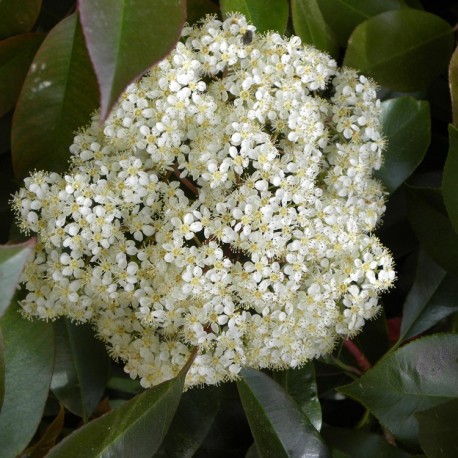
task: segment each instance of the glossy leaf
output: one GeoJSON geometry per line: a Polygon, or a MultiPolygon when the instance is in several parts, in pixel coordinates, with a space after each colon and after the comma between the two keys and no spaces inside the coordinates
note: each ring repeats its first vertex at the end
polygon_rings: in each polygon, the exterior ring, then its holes
{"type": "Polygon", "coordinates": [[[121,368],[117,366],[113,366],[111,370],[111,376],[107,383],[107,389],[130,395],[134,395],[139,394],[143,390],[140,383],[139,379],[131,379],[121,368]]]}
{"type": "Polygon", "coordinates": [[[89,325],[77,325],[66,319],[61,319],[55,323],[56,347],[56,359],[51,388],[59,401],[71,412],[82,417],[86,421],[92,413],[102,395],[108,379],[110,366],[110,361],[103,343],[94,337],[94,333],[89,325]]]}
{"type": "Polygon", "coordinates": [[[3,335],[0,326],[0,412],[1,412],[4,400],[5,390],[5,365],[4,350],[3,335]]]}
{"type": "Polygon", "coordinates": [[[445,205],[452,224],[456,232],[458,233],[458,129],[451,125],[449,125],[449,149],[447,159],[445,164],[442,185],[443,196],[445,205]]]}
{"type": "Polygon", "coordinates": [[[190,390],[183,394],[177,410],[167,434],[159,450],[155,456],[157,458],[191,458],[193,457],[207,435],[214,421],[220,405],[218,395],[220,390],[215,387],[206,387],[201,389],[197,388],[190,390]]]}
{"type": "Polygon", "coordinates": [[[354,458],[366,458],[370,456],[370,458],[407,458],[411,456],[403,451],[391,445],[383,438],[379,435],[356,429],[348,429],[332,427],[324,427],[321,433],[326,442],[333,450],[333,457],[336,450],[343,452],[354,458]]]}
{"type": "Polygon", "coordinates": [[[262,372],[251,369],[243,369],[241,373],[242,379],[237,383],[241,400],[258,450],[261,456],[278,458],[287,457],[317,457],[321,458],[330,457],[329,452],[316,430],[291,397],[272,379],[262,372]]]}
{"type": "Polygon", "coordinates": [[[293,398],[318,432],[320,431],[322,422],[322,415],[320,402],[318,397],[315,370],[313,362],[310,362],[300,368],[291,369],[273,372],[272,377],[275,381],[281,385],[285,391],[293,398]]]}
{"type": "Polygon", "coordinates": [[[30,31],[35,23],[40,11],[42,0],[2,0],[0,3],[0,39],[14,35],[30,31]]]}
{"type": "Polygon", "coordinates": [[[458,311],[458,284],[455,277],[449,274],[433,261],[431,258],[421,251],[419,255],[418,264],[415,281],[405,301],[403,308],[403,315],[400,333],[400,341],[411,338],[429,329],[441,320],[453,313],[458,311]]]}
{"type": "Polygon", "coordinates": [[[449,65],[449,70],[448,74],[450,93],[452,105],[453,125],[458,128],[458,48],[456,48],[451,58],[449,65]]]}
{"type": "Polygon", "coordinates": [[[384,426],[400,440],[410,446],[418,446],[418,426],[413,413],[427,409],[458,396],[458,365],[456,361],[458,353],[458,335],[432,335],[431,336],[416,340],[384,358],[373,368],[365,373],[362,377],[351,384],[341,387],[338,391],[359,401],[375,415],[384,426]]]}
{"type": "Polygon", "coordinates": [[[384,160],[381,169],[375,172],[375,176],[382,180],[387,190],[392,193],[410,176],[422,160],[429,146],[431,137],[431,124],[428,101],[419,101],[411,97],[400,97],[382,102],[382,120],[383,132],[387,140],[387,147],[383,154],[384,160]]]}
{"type": "Polygon", "coordinates": [[[75,131],[89,122],[90,113],[97,107],[97,84],[84,43],[83,37],[75,13],[60,23],[49,33],[36,55],[21,92],[13,120],[12,141],[13,164],[16,177],[23,178],[31,169],[40,169],[62,171],[66,170],[69,154],[68,149],[73,140],[75,131]]]}
{"type": "Polygon", "coordinates": [[[10,137],[9,139],[11,128],[12,116],[12,112],[10,112],[4,116],[0,118],[0,155],[10,150],[10,137]]]}
{"type": "Polygon", "coordinates": [[[42,33],[30,33],[20,35],[1,41],[0,44],[0,116],[2,116],[12,109],[16,103],[18,96],[26,75],[34,56],[44,37],[42,33]]]}
{"type": "Polygon", "coordinates": [[[386,12],[371,18],[357,26],[350,37],[344,61],[344,65],[358,69],[364,74],[372,77],[381,85],[394,90],[408,92],[425,89],[444,69],[447,65],[453,49],[453,32],[451,26],[441,18],[428,12],[412,9],[401,9],[386,12]]]}
{"type": "Polygon", "coordinates": [[[46,428],[39,441],[31,447],[26,450],[24,454],[29,458],[41,458],[45,457],[48,452],[55,444],[64,427],[65,410],[62,405],[58,414],[51,424],[46,428]]]}
{"type": "Polygon", "coordinates": [[[223,15],[226,16],[231,13],[238,12],[244,14],[249,22],[255,25],[258,32],[264,32],[272,30],[279,32],[281,34],[285,34],[289,12],[289,6],[287,0],[221,0],[220,5],[223,15]]]}
{"type": "Polygon", "coordinates": [[[458,258],[458,236],[455,232],[447,216],[442,199],[441,190],[426,188],[420,188],[408,187],[408,199],[409,219],[416,236],[424,250],[444,269],[453,274],[458,276],[458,265],[456,261],[458,258]],[[440,237],[436,236],[440,233],[440,237]]]}
{"type": "Polygon", "coordinates": [[[22,244],[12,245],[6,245],[0,246],[0,318],[4,314],[10,303],[16,291],[24,266],[29,259],[34,250],[35,243],[35,239],[32,239],[22,244]]]}
{"type": "Polygon", "coordinates": [[[305,43],[311,44],[319,49],[328,53],[336,59],[339,53],[339,46],[333,32],[325,21],[318,4],[318,0],[292,0],[291,5],[291,12],[295,34],[299,36],[305,43]]]}
{"type": "Polygon", "coordinates": [[[102,119],[106,118],[113,106],[127,86],[170,52],[179,38],[186,14],[185,5],[185,0],[79,0],[78,5],[87,46],[98,80],[101,97],[100,110],[102,119]]]}
{"type": "Polygon", "coordinates": [[[419,431],[420,443],[429,458],[448,458],[458,456],[458,438],[457,434],[458,414],[458,399],[454,399],[430,409],[415,414],[419,424],[419,431]]]}
{"type": "Polygon", "coordinates": [[[2,457],[14,457],[24,449],[33,437],[40,422],[48,394],[54,359],[54,348],[52,324],[41,321],[28,321],[21,316],[16,307],[10,307],[0,321],[0,327],[3,334],[4,342],[5,376],[5,394],[3,406],[0,415],[0,440],[2,457]]]}
{"type": "Polygon", "coordinates": [[[318,0],[319,7],[325,19],[337,37],[341,46],[346,47],[349,36],[357,25],[373,16],[377,15],[386,11],[402,8],[406,5],[403,0],[384,0],[383,2],[378,0],[318,0]]]}
{"type": "Polygon", "coordinates": [[[102,458],[128,456],[135,456],[135,458],[149,458],[156,452],[163,440],[175,413],[182,393],[185,376],[185,370],[179,376],[154,387],[138,395],[118,408],[90,422],[68,436],[49,452],[46,458],[66,458],[97,457],[102,458]]]}

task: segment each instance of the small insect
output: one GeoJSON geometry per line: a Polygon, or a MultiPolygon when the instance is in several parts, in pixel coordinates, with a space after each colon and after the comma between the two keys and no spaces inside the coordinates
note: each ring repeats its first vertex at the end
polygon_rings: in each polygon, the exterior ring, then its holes
{"type": "Polygon", "coordinates": [[[253,31],[249,30],[247,30],[242,36],[242,42],[244,46],[248,45],[252,42],[253,38],[253,31]]]}

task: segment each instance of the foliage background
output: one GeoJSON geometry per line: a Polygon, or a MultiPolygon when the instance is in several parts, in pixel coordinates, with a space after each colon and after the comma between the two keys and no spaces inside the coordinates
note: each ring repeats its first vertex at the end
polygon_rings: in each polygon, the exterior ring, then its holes
{"type": "Polygon", "coordinates": [[[455,49],[458,6],[455,1],[409,0],[122,0],[2,0],[0,4],[0,241],[0,457],[7,457],[237,457],[412,457],[458,457],[458,281],[458,53],[455,49]],[[261,31],[274,30],[288,35],[293,33],[331,55],[342,65],[354,67],[378,81],[383,102],[383,125],[388,144],[384,166],[377,174],[389,193],[386,216],[377,233],[394,254],[398,276],[396,287],[383,297],[384,313],[368,324],[354,342],[343,342],[334,354],[296,370],[272,373],[245,369],[239,383],[182,392],[186,367],[178,378],[144,391],[107,357],[103,345],[93,338],[92,329],[62,320],[51,323],[24,321],[17,312],[18,279],[35,241],[22,239],[14,225],[7,201],[32,169],[64,171],[74,130],[88,122],[90,113],[99,105],[105,118],[125,87],[173,48],[185,20],[192,23],[207,13],[223,15],[231,11],[242,11],[261,31]]]}

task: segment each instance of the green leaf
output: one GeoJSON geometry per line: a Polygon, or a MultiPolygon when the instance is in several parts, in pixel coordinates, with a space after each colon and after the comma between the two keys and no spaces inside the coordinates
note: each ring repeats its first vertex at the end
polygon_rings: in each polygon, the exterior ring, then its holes
{"type": "Polygon", "coordinates": [[[237,12],[245,15],[248,21],[256,26],[258,32],[260,33],[272,30],[276,31],[281,34],[285,33],[287,25],[289,13],[289,6],[287,0],[220,0],[221,11],[226,18],[228,14],[237,12]]]}
{"type": "Polygon", "coordinates": [[[442,71],[448,64],[453,48],[453,32],[451,27],[446,21],[431,13],[413,9],[401,9],[386,12],[371,18],[357,26],[350,37],[344,61],[345,66],[354,67],[366,75],[372,77],[381,85],[397,91],[410,92],[425,89],[442,71]]]}
{"type": "Polygon", "coordinates": [[[103,343],[95,338],[91,327],[87,324],[76,325],[65,318],[55,322],[56,348],[56,358],[51,388],[59,401],[71,412],[82,417],[85,423],[100,400],[108,379],[110,367],[110,361],[103,343]]]}
{"type": "Polygon", "coordinates": [[[318,0],[292,0],[291,5],[291,11],[294,29],[295,33],[305,42],[313,45],[322,51],[326,52],[337,59],[339,52],[339,46],[333,32],[325,21],[318,5],[318,0]]]}
{"type": "Polygon", "coordinates": [[[429,458],[449,458],[454,456],[458,456],[458,438],[457,434],[458,414],[458,399],[454,399],[445,403],[424,411],[415,414],[419,424],[419,431],[420,443],[429,458]]]}
{"type": "Polygon", "coordinates": [[[186,10],[185,0],[118,0],[114,1],[100,0],[79,0],[78,5],[87,46],[98,80],[101,97],[101,120],[105,119],[127,85],[143,74],[150,67],[168,54],[179,39],[181,30],[185,20],[186,10]]]}
{"type": "Polygon", "coordinates": [[[11,147],[10,146],[10,136],[12,117],[12,112],[10,112],[4,116],[0,118],[0,155],[6,152],[10,151],[11,147]]]}
{"type": "Polygon", "coordinates": [[[24,266],[30,257],[34,250],[35,243],[35,239],[31,239],[25,243],[14,245],[6,245],[0,246],[0,318],[2,317],[9,305],[14,295],[21,276],[22,271],[24,266]]]}
{"type": "Polygon", "coordinates": [[[318,397],[315,370],[313,362],[310,362],[300,368],[272,372],[272,378],[281,385],[285,391],[293,398],[318,432],[320,431],[322,422],[322,415],[320,402],[318,397]]]}
{"type": "Polygon", "coordinates": [[[34,56],[44,37],[44,34],[38,33],[29,33],[20,35],[1,41],[0,42],[0,116],[2,116],[12,109],[16,103],[18,96],[26,75],[34,56]]]}
{"type": "Polygon", "coordinates": [[[458,128],[458,48],[456,48],[452,55],[449,65],[449,70],[448,75],[452,108],[453,121],[453,125],[458,128]]]}
{"type": "Polygon", "coordinates": [[[331,446],[333,451],[338,450],[347,454],[352,458],[366,458],[369,456],[372,458],[408,458],[410,455],[400,449],[388,444],[384,438],[376,434],[356,429],[348,429],[332,427],[327,426],[323,428],[321,433],[327,444],[331,446]]]}
{"type": "Polygon", "coordinates": [[[220,391],[218,387],[206,387],[201,389],[195,388],[184,393],[182,397],[174,418],[161,447],[155,457],[158,458],[191,458],[193,457],[207,435],[214,421],[220,405],[218,396],[220,391]]]}
{"type": "Polygon", "coordinates": [[[5,365],[4,348],[3,335],[0,327],[0,414],[1,412],[4,400],[5,392],[5,365]]]}
{"type": "Polygon", "coordinates": [[[418,426],[413,413],[427,409],[458,396],[458,366],[457,362],[458,348],[458,335],[448,335],[444,334],[426,337],[415,341],[388,355],[356,381],[338,389],[338,391],[359,401],[374,414],[383,425],[401,441],[410,446],[418,446],[418,426]]]}
{"type": "Polygon", "coordinates": [[[124,395],[134,395],[138,394],[143,390],[140,383],[139,379],[131,379],[129,375],[124,372],[117,364],[111,368],[111,376],[107,383],[106,387],[111,390],[116,391],[124,395]]]}
{"type": "Polygon", "coordinates": [[[456,279],[453,275],[448,274],[428,256],[422,251],[420,251],[415,281],[405,301],[403,308],[403,316],[401,326],[399,342],[413,337],[429,329],[443,319],[458,310],[458,285],[456,279]]]}
{"type": "Polygon", "coordinates": [[[13,120],[12,139],[13,166],[17,178],[23,178],[33,169],[42,169],[60,172],[66,170],[69,154],[68,150],[76,129],[88,123],[90,114],[97,107],[97,83],[92,69],[76,14],[73,14],[60,23],[49,33],[36,55],[21,92],[13,120]]]}
{"type": "Polygon", "coordinates": [[[373,16],[377,15],[386,11],[397,9],[405,7],[404,1],[400,0],[385,0],[382,2],[378,0],[318,0],[319,6],[325,19],[337,37],[339,42],[342,47],[346,47],[349,36],[357,25],[373,16]]]}
{"type": "Polygon", "coordinates": [[[93,457],[103,458],[131,456],[137,458],[149,458],[157,451],[165,436],[177,408],[182,394],[186,372],[184,369],[177,377],[147,390],[128,401],[118,408],[90,422],[68,436],[49,452],[46,458],[70,458],[93,457]]]}
{"type": "Polygon", "coordinates": [[[429,112],[429,105],[427,101],[419,101],[411,97],[400,97],[382,102],[382,120],[383,132],[388,141],[387,147],[384,153],[384,162],[380,170],[375,172],[375,176],[381,179],[388,191],[392,193],[410,176],[422,160],[428,148],[431,137],[431,124],[429,112]]]}
{"type": "Polygon", "coordinates": [[[407,187],[408,204],[409,214],[409,220],[417,238],[424,249],[442,268],[455,275],[458,276],[458,265],[456,261],[458,258],[458,236],[455,232],[447,215],[444,207],[440,190],[429,188],[421,188],[407,187]],[[440,237],[436,236],[440,233],[440,237]]]}
{"type": "Polygon", "coordinates": [[[451,125],[449,125],[449,149],[444,169],[442,184],[443,197],[446,208],[452,224],[456,232],[458,233],[458,129],[451,125]]]}
{"type": "Polygon", "coordinates": [[[48,394],[54,359],[54,345],[52,324],[37,320],[32,322],[25,319],[19,314],[17,307],[10,307],[0,321],[0,328],[3,334],[4,342],[5,376],[5,394],[3,406],[0,415],[0,432],[1,456],[6,458],[14,457],[24,449],[33,437],[40,422],[48,394]]]}
{"type": "Polygon", "coordinates": [[[41,6],[41,0],[2,0],[0,3],[0,39],[14,35],[30,31],[35,23],[39,14],[41,6]]]}
{"type": "Polygon", "coordinates": [[[275,381],[263,373],[252,369],[242,369],[241,374],[241,380],[237,384],[241,400],[258,450],[261,456],[278,458],[287,457],[293,458],[298,457],[317,457],[321,458],[330,457],[328,449],[315,429],[296,403],[275,381]]]}

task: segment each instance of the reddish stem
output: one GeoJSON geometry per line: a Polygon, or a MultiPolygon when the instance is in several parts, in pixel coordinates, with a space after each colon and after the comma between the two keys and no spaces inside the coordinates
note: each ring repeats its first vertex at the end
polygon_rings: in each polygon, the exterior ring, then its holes
{"type": "Polygon", "coordinates": [[[372,367],[370,363],[364,354],[357,346],[357,345],[348,339],[345,339],[343,342],[344,347],[350,352],[355,359],[360,369],[364,372],[368,370],[372,367]]]}
{"type": "Polygon", "coordinates": [[[180,174],[179,170],[175,167],[173,173],[177,176],[180,182],[182,183],[190,190],[195,194],[198,195],[198,191],[197,187],[186,178],[180,176],[180,174]]]}

